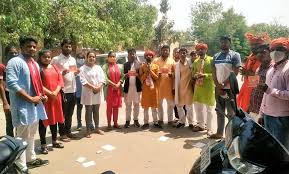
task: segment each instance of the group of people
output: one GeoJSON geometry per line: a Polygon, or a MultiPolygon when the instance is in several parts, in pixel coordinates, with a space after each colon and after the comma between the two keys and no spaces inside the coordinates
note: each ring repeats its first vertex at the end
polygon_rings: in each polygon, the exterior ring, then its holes
{"type": "Polygon", "coordinates": [[[231,101],[232,94],[230,88],[229,78],[232,73],[243,75],[244,82],[237,99],[238,106],[248,113],[257,121],[262,122],[264,117],[264,126],[289,149],[288,138],[286,134],[289,130],[288,124],[289,120],[289,92],[289,65],[288,61],[289,43],[288,38],[281,38],[270,41],[268,35],[255,36],[251,34],[246,34],[251,48],[251,54],[242,67],[240,54],[230,49],[231,45],[231,39],[228,35],[220,37],[220,47],[221,51],[212,57],[207,55],[208,45],[204,43],[198,43],[188,59],[188,50],[184,48],[177,48],[173,50],[173,57],[170,57],[170,47],[167,45],[161,46],[160,57],[155,57],[155,53],[147,50],[144,55],[146,62],[138,62],[135,49],[128,49],[127,63],[121,65],[116,63],[116,56],[114,52],[108,52],[107,63],[102,66],[96,64],[96,53],[92,51],[77,54],[76,59],[71,56],[72,48],[72,42],[68,39],[64,39],[61,44],[61,54],[53,58],[50,50],[41,49],[38,54],[36,50],[38,41],[31,37],[24,37],[19,40],[21,51],[20,55],[14,46],[7,47],[5,51],[9,60],[6,67],[0,64],[0,92],[6,119],[6,135],[14,136],[13,128],[16,128],[16,136],[21,138],[28,143],[26,151],[21,156],[17,163],[21,171],[28,173],[28,169],[48,164],[49,162],[36,157],[34,149],[35,133],[39,131],[41,146],[41,153],[48,154],[46,142],[46,130],[49,125],[51,131],[53,148],[64,148],[64,145],[57,140],[57,133],[61,134],[59,140],[66,142],[79,138],[71,132],[72,118],[75,104],[77,108],[77,131],[82,129],[82,119],[81,115],[83,104],[85,108],[86,137],[90,138],[92,132],[103,135],[103,131],[99,129],[99,106],[106,101],[107,130],[121,128],[118,122],[118,113],[123,101],[125,105],[126,121],[123,128],[129,128],[133,118],[133,126],[149,129],[149,110],[150,108],[154,128],[163,129],[164,125],[164,100],[166,100],[168,125],[177,128],[185,127],[187,121],[192,132],[207,131],[209,138],[219,139],[223,137],[225,118],[224,114],[226,109],[229,116],[234,116],[234,105],[231,101]],[[217,109],[217,133],[212,133],[212,120],[215,104],[217,109]],[[140,105],[144,112],[142,127],[139,122],[140,105]],[[192,117],[195,110],[196,118],[192,117]]]}

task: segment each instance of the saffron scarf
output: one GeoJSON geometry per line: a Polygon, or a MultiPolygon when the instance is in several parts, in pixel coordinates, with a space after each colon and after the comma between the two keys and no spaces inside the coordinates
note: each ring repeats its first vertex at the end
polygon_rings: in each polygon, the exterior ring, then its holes
{"type": "Polygon", "coordinates": [[[37,96],[41,96],[45,94],[44,93],[42,82],[40,75],[40,73],[37,65],[33,58],[30,58],[26,60],[30,73],[30,75],[33,87],[37,96]]]}

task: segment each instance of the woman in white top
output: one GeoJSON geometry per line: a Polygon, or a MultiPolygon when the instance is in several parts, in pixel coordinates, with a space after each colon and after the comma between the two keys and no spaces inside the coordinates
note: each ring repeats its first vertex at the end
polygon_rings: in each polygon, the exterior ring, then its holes
{"type": "Polygon", "coordinates": [[[104,73],[101,67],[100,66],[95,64],[96,59],[95,54],[94,52],[88,52],[85,60],[85,64],[80,68],[80,80],[83,86],[81,96],[81,104],[85,105],[86,113],[85,111],[86,128],[87,132],[85,137],[90,138],[90,132],[89,125],[91,125],[92,121],[92,114],[94,119],[95,127],[95,133],[103,135],[103,132],[99,130],[99,107],[101,103],[104,99],[103,98],[103,91],[102,87],[105,81],[105,78],[104,73]]]}

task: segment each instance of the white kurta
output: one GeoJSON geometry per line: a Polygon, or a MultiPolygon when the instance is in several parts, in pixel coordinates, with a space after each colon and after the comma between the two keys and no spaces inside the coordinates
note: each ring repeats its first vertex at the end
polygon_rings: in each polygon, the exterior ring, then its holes
{"type": "Polygon", "coordinates": [[[104,73],[102,69],[99,65],[95,65],[92,67],[86,66],[88,65],[83,65],[80,69],[80,80],[82,85],[83,85],[81,96],[81,104],[86,105],[90,105],[101,104],[102,101],[104,101],[103,91],[102,87],[99,93],[95,94],[93,92],[90,88],[84,86],[85,84],[89,83],[96,86],[100,85],[100,84],[105,82],[105,77],[104,73]]]}
{"type": "MultiPolygon", "coordinates": [[[[140,92],[137,92],[136,81],[136,76],[130,76],[129,79],[129,87],[128,92],[125,97],[125,102],[132,102],[139,103],[140,101],[140,92]]],[[[135,64],[132,65],[130,70],[132,71],[136,71],[135,66],[135,64]]]]}

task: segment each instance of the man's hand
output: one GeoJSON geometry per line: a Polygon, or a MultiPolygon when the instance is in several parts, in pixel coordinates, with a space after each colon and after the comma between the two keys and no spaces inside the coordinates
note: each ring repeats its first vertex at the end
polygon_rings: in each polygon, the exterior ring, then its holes
{"type": "Polygon", "coordinates": [[[265,83],[261,84],[259,84],[259,85],[263,92],[266,92],[268,88],[268,85],[265,83]]]}
{"type": "Polygon", "coordinates": [[[93,89],[93,93],[96,94],[100,92],[101,88],[100,86],[95,86],[93,89]]]}
{"type": "Polygon", "coordinates": [[[80,70],[78,68],[75,72],[74,70],[74,74],[76,75],[80,73],[80,70]]]}
{"type": "Polygon", "coordinates": [[[264,121],[263,117],[258,118],[258,121],[257,121],[260,125],[264,126],[264,121]]]}
{"type": "Polygon", "coordinates": [[[62,74],[63,76],[67,74],[68,72],[69,74],[69,70],[67,69],[66,69],[62,71],[62,74]]]}
{"type": "Polygon", "coordinates": [[[7,102],[7,104],[3,104],[3,109],[5,113],[11,112],[10,111],[10,106],[7,102]]]}
{"type": "Polygon", "coordinates": [[[40,96],[33,96],[35,97],[30,97],[30,102],[36,104],[38,104],[42,102],[42,97],[40,96]]]}
{"type": "Polygon", "coordinates": [[[44,96],[41,96],[41,101],[44,103],[48,101],[48,97],[46,95],[42,95],[44,96]]]}

